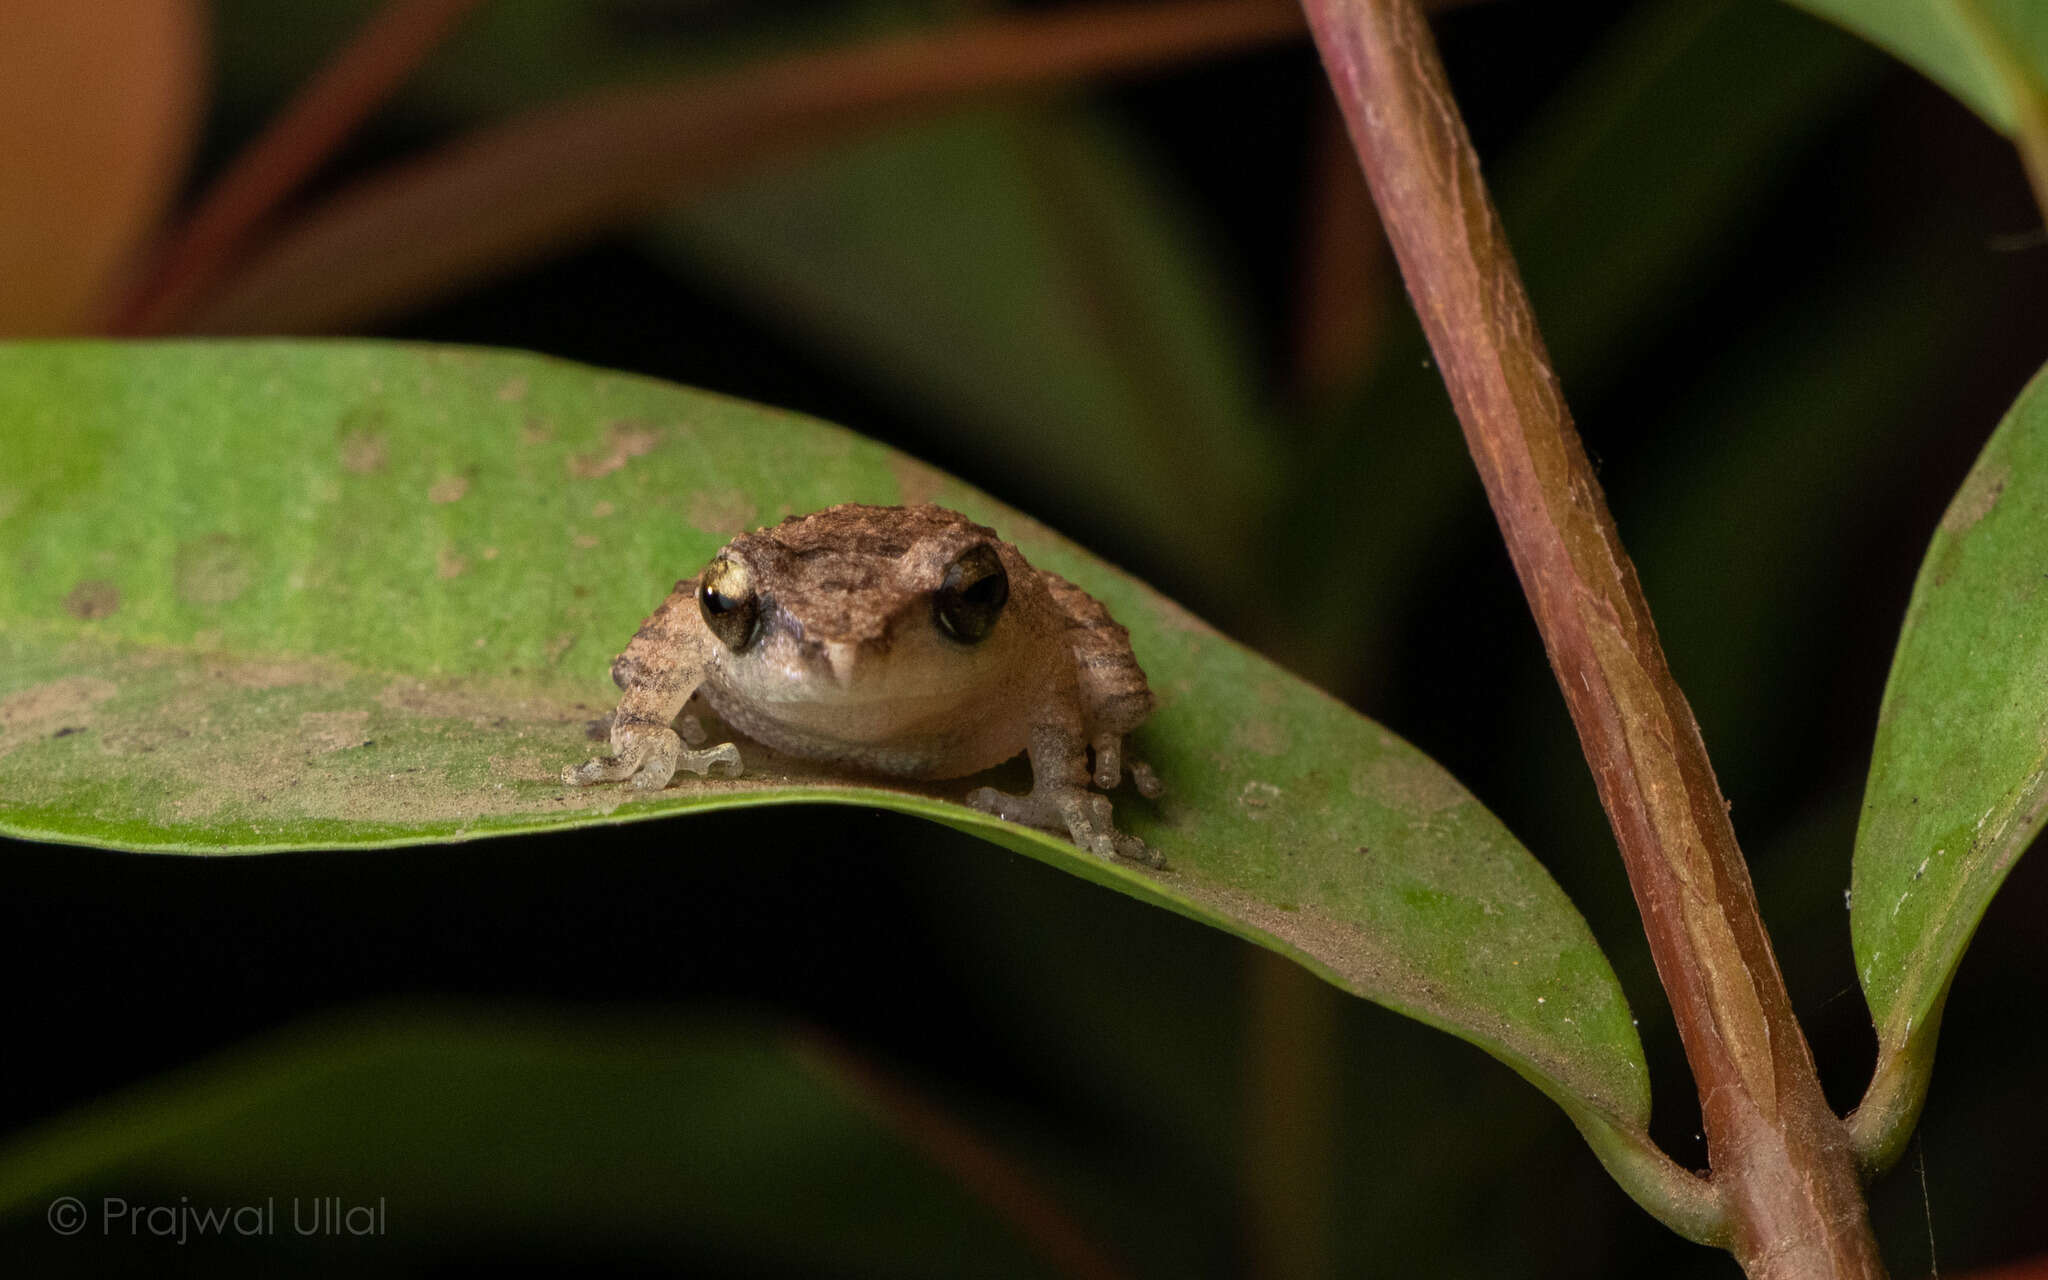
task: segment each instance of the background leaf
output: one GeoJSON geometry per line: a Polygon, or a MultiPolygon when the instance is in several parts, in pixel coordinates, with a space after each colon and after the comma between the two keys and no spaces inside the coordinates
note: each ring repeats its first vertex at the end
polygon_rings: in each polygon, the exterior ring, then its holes
{"type": "Polygon", "coordinates": [[[900,1276],[1068,1274],[883,1119],[833,1051],[792,1029],[740,1018],[575,1017],[442,1008],[353,1013],[299,1028],[62,1117],[0,1150],[0,1227],[16,1260],[40,1275],[103,1273],[110,1255],[160,1259],[173,1242],[107,1219],[102,1201],[221,1209],[271,1204],[275,1229],[244,1239],[225,1229],[179,1241],[217,1265],[255,1262],[340,1274],[409,1260],[420,1267],[468,1247],[563,1249],[588,1265],[652,1258],[712,1265],[733,1260],[805,1274],[900,1276]],[[89,1216],[78,1240],[55,1234],[43,1221],[48,1204],[62,1195],[82,1200],[89,1216]],[[298,1229],[319,1225],[323,1197],[337,1197],[350,1216],[302,1239],[298,1229]]]}
{"type": "Polygon", "coordinates": [[[1851,920],[1859,977],[1878,1025],[1881,1054],[1891,1055],[1936,1018],[1951,978],[1990,900],[2048,817],[2048,562],[2041,533],[2048,528],[2048,372],[2035,377],[1986,446],[1934,534],[1914,590],[1883,702],[1854,860],[1851,920]]]}
{"type": "Polygon", "coordinates": [[[2022,99],[2048,97],[2048,7],[2031,0],[1792,0],[1805,9],[1839,23],[1904,60],[1952,92],[1992,126],[2009,135],[2016,133],[2030,108],[2022,99]]]}
{"type": "Polygon", "coordinates": [[[889,807],[934,818],[1292,956],[1332,982],[1480,1044],[1560,1100],[1608,1156],[1626,1155],[1649,1112],[1636,1036],[1604,958],[1548,875],[1454,780],[1394,736],[1219,636],[1183,611],[1015,513],[896,453],[795,415],[531,357],[377,344],[277,344],[16,346],[0,358],[0,418],[21,424],[0,470],[0,558],[18,570],[0,582],[0,831],[35,838],[165,850],[246,850],[391,844],[655,817],[679,811],[805,800],[889,807]],[[607,660],[667,588],[741,527],[847,500],[944,502],[992,523],[1041,563],[1095,591],[1129,627],[1163,705],[1138,740],[1173,790],[1157,811],[1125,799],[1121,821],[1165,852],[1174,869],[1150,876],[952,803],[967,788],[857,785],[754,749],[747,778],[677,787],[649,801],[559,785],[557,770],[591,751],[584,726],[610,708],[607,660]]]}
{"type": "Polygon", "coordinates": [[[1278,440],[1260,428],[1246,347],[1229,322],[1228,293],[1135,149],[1091,112],[1067,110],[976,112],[872,137],[679,206],[658,225],[650,242],[855,367],[877,372],[925,412],[976,425],[988,440],[1007,441],[1017,485],[1095,511],[1114,511],[1154,557],[1184,556],[1230,582],[1255,577],[1253,518],[1269,502],[1278,440]]]}

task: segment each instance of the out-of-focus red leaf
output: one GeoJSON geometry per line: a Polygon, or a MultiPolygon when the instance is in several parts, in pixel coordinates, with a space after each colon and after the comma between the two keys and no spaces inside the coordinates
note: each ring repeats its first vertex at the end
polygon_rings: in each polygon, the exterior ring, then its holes
{"type": "Polygon", "coordinates": [[[1142,69],[1288,37],[1302,31],[1301,11],[1278,0],[1172,0],[982,19],[936,32],[799,55],[685,83],[609,91],[540,109],[488,128],[340,194],[299,221],[185,317],[163,317],[164,327],[210,332],[312,332],[345,329],[420,302],[636,215],[692,183],[702,183],[806,145],[945,105],[1009,90],[1142,69]]]}
{"type": "Polygon", "coordinates": [[[10,0],[0,43],[0,336],[74,332],[94,326],[112,288],[177,186],[197,125],[204,82],[204,16],[199,0],[10,0]]]}
{"type": "Polygon", "coordinates": [[[245,238],[281,202],[460,25],[481,0],[390,0],[238,158],[216,183],[166,247],[151,272],[112,321],[116,332],[151,332],[162,328],[161,317],[174,315],[213,280],[245,238]]]}

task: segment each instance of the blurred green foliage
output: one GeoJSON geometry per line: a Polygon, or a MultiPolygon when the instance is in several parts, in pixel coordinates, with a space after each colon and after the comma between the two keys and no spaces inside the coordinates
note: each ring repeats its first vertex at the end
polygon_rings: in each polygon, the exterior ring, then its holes
{"type": "MultiPolygon", "coordinates": [[[[1464,780],[1551,869],[1613,959],[1643,1025],[1665,1149],[1697,1164],[1696,1112],[1607,832],[1438,385],[1396,295],[1371,295],[1385,334],[1346,391],[1302,401],[1286,370],[1306,142],[1319,101],[1313,60],[1298,50],[1101,94],[981,110],[854,143],[691,201],[633,236],[392,324],[391,333],[534,346],[823,413],[929,458],[1060,527],[1412,738],[1464,780]],[[927,161],[964,195],[916,176],[927,161]]],[[[2010,147],[1943,97],[1842,32],[1763,0],[1573,6],[1497,3],[1450,12],[1438,26],[1565,383],[1734,808],[1787,976],[1837,1104],[1853,1105],[1873,1053],[1842,907],[1861,776],[1914,565],[1985,436],[2042,361],[2048,270],[2010,147]]],[[[282,871],[142,871],[115,855],[37,861],[10,919],[18,973],[55,972],[24,1008],[26,1027],[87,1003],[92,1034],[50,1038],[17,1072],[15,1116],[43,1115],[279,1019],[356,997],[471,989],[605,1002],[624,989],[687,1008],[731,989],[875,1045],[1041,1174],[1138,1275],[1230,1275],[1261,1269],[1243,1195],[1248,1047],[1279,1025],[1234,942],[943,831],[792,815],[744,825],[753,866],[653,895],[617,867],[675,853],[657,838],[613,852],[549,844],[472,863],[443,852],[311,879],[396,961],[266,933],[268,919],[314,911],[282,871]],[[242,966],[252,1013],[199,1016],[118,994],[129,970],[187,989],[242,966]],[[695,916],[681,938],[655,920],[707,895],[739,926],[695,916]],[[451,923],[494,958],[488,980],[449,958],[451,923]],[[222,932],[236,968],[170,926],[166,914],[222,932]],[[664,971],[582,954],[591,935],[664,971]],[[449,886],[422,906],[406,896],[439,874],[449,886]],[[859,995],[819,1002],[841,968],[859,995]],[[108,872],[159,889],[123,900],[108,872]],[[746,955],[707,979],[718,946],[746,955]],[[490,909],[464,912],[469,876],[490,909]]],[[[1329,1158],[1304,1150],[1294,1185],[1329,1204],[1330,1235],[1294,1274],[1729,1275],[1727,1260],[1674,1242],[1611,1188],[1558,1114],[1489,1060],[1302,977],[1335,1031],[1290,1049],[1304,1078],[1335,1070],[1329,1158]]],[[[2039,1099],[2042,876],[2021,871],[1992,906],[1947,1010],[1942,1074],[1923,1126],[1928,1197],[1909,1174],[1877,1189],[1873,1216],[1897,1271],[1925,1263],[1928,1211],[1946,1270],[2045,1250],[2039,1099]]],[[[949,7],[531,2],[493,7],[426,72],[353,166],[518,104],[944,15],[949,7]]],[[[216,156],[249,132],[370,5],[270,5],[221,3],[216,156]]],[[[774,1275],[778,1257],[658,1223],[648,1253],[596,1243],[565,1216],[500,1234],[450,1223],[442,1245],[380,1251],[379,1269],[425,1275],[455,1259],[571,1264],[774,1275]]],[[[2002,127],[1996,90],[1919,33],[1936,5],[1810,5],[1888,43],[2002,127]]],[[[104,1270],[30,1220],[16,1225],[50,1275],[104,1270]]],[[[2026,0],[1975,0],[2005,30],[2026,31],[2026,0]]],[[[271,1272],[276,1258],[213,1256],[211,1274],[271,1272]]],[[[653,1089],[614,1095],[621,1115],[660,1114],[653,1089]]]]}

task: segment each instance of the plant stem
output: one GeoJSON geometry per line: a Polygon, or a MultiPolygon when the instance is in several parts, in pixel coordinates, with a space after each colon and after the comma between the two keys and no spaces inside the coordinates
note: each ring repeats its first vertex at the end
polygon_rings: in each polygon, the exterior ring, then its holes
{"type": "Polygon", "coordinates": [[[1727,1215],[1727,1244],[1751,1277],[1882,1277],[1845,1125],[1828,1108],[1759,915],[1752,886],[1696,723],[1668,668],[1644,596],[1570,418],[1428,27],[1413,0],[1304,0],[1310,23],[1395,251],[1570,709],[1616,837],[1699,1090],[1716,1188],[1727,1215]]]}
{"type": "Polygon", "coordinates": [[[1925,1102],[1947,993],[1945,989],[1930,1014],[1901,1039],[1886,1034],[1887,1028],[1880,1028],[1879,1049],[1874,1074],[1862,1100],[1846,1121],[1859,1168],[1866,1181],[1876,1178],[1896,1163],[1909,1142],[1925,1102]]]}

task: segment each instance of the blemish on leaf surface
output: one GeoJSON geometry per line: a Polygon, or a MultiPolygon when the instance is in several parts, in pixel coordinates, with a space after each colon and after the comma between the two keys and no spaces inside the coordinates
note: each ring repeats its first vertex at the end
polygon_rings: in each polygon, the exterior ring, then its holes
{"type": "Polygon", "coordinates": [[[214,533],[180,543],[176,555],[174,569],[175,590],[182,600],[195,605],[221,605],[236,601],[250,586],[251,572],[245,553],[235,538],[223,533],[214,533]]]}
{"type": "Polygon", "coordinates": [[[687,517],[690,524],[702,532],[719,536],[725,536],[746,532],[753,526],[756,508],[752,499],[738,489],[701,490],[691,494],[688,500],[687,517]]]}
{"type": "Polygon", "coordinates": [[[121,598],[118,590],[110,583],[100,580],[87,580],[79,583],[65,598],[64,607],[67,613],[82,620],[96,620],[110,616],[118,610],[121,598]]]}

